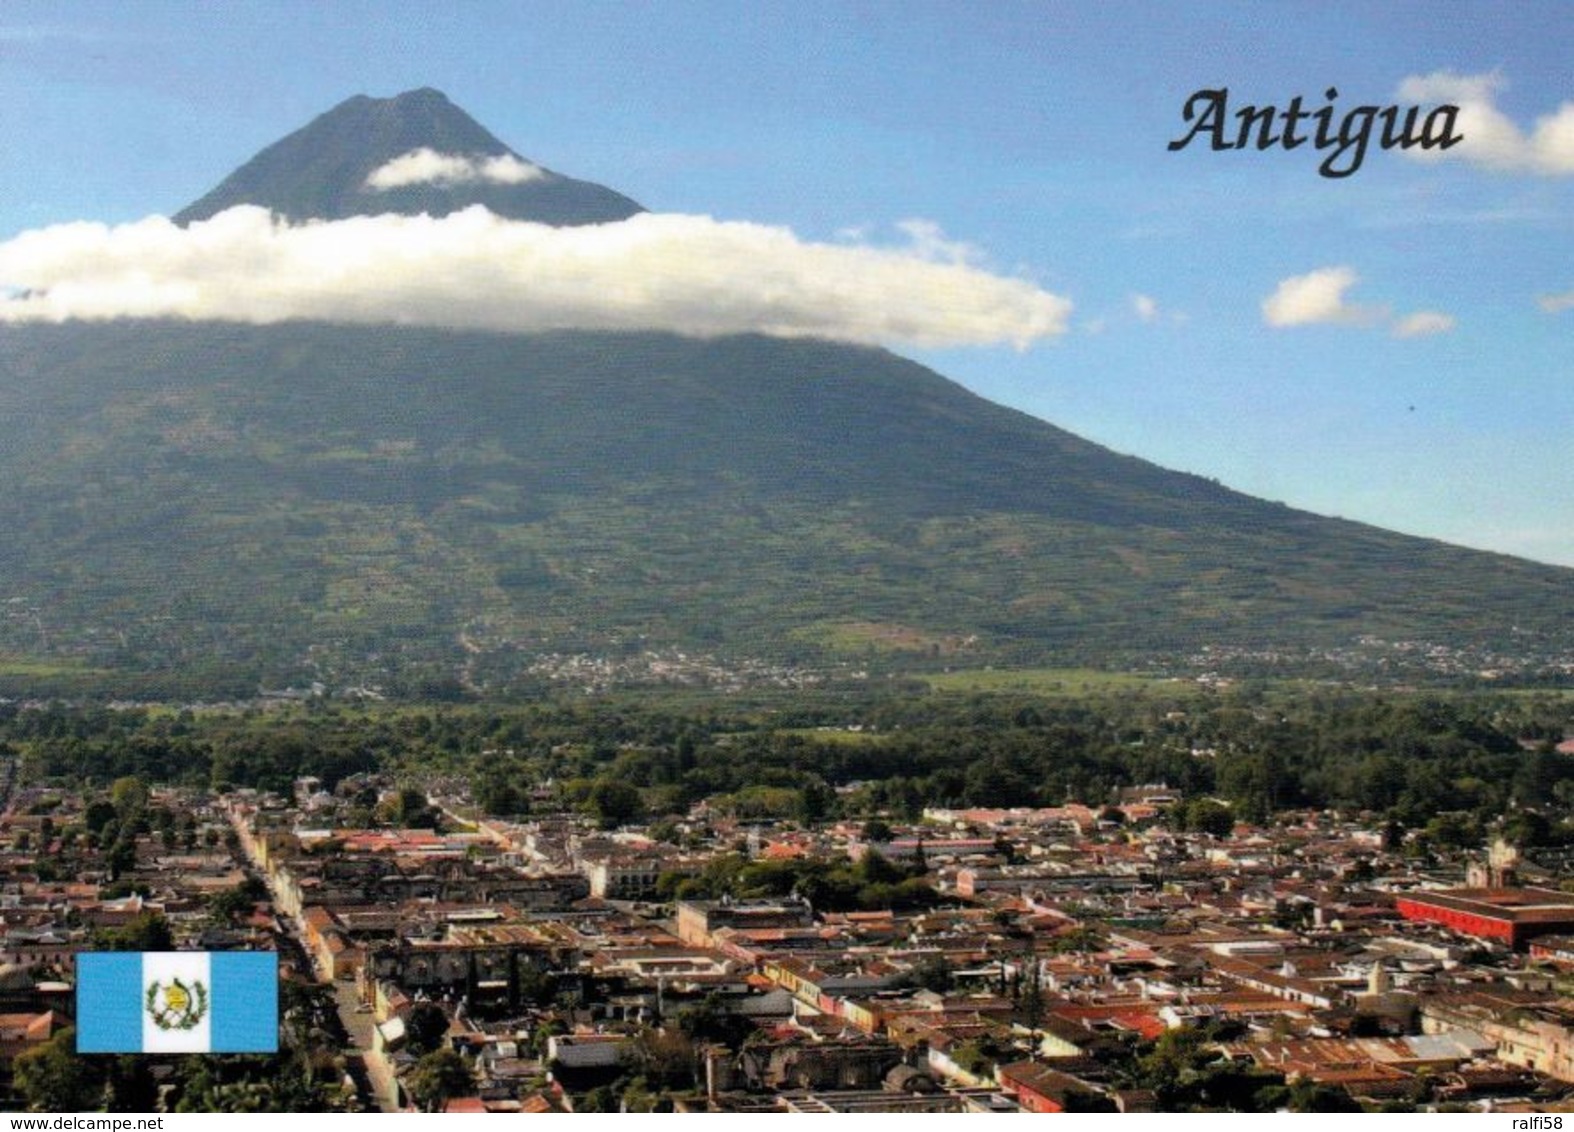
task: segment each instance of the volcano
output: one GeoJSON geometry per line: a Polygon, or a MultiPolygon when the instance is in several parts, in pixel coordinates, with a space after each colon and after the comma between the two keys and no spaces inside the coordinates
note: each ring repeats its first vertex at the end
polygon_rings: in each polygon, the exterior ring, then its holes
{"type": "MultiPolygon", "coordinates": [[[[124,320],[6,327],[0,335],[0,516],[8,535],[0,546],[0,649],[18,662],[4,689],[71,686],[167,695],[237,694],[311,680],[417,695],[432,688],[511,689],[570,663],[615,666],[634,657],[707,657],[736,671],[912,669],[939,665],[1116,664],[1219,647],[1286,656],[1377,637],[1427,647],[1555,656],[1574,650],[1574,572],[1308,514],[1122,455],[981,397],[887,350],[811,339],[569,331],[523,334],[305,322],[272,324],[124,320]]],[[[503,216],[555,225],[614,224],[643,210],[614,190],[555,174],[508,148],[434,90],[384,99],[352,98],[264,151],[175,217],[187,225],[242,203],[297,221],[484,207],[503,216]],[[415,184],[378,174],[411,159],[443,173],[415,184]]]]}

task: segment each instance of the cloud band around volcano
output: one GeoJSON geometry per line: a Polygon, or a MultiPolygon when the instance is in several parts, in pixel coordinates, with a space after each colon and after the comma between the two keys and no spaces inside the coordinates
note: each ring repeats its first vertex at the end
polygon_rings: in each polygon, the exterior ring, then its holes
{"type": "Polygon", "coordinates": [[[478,206],[440,218],[386,214],[328,222],[286,223],[259,207],[240,206],[184,228],[160,216],[118,226],[81,222],[28,231],[0,245],[0,284],[12,297],[0,301],[0,322],[171,318],[269,323],[303,319],[514,331],[561,329],[653,329],[702,336],[749,332],[925,347],[1011,343],[1019,349],[1064,332],[1072,303],[1025,280],[995,275],[972,264],[926,258],[922,250],[805,242],[785,228],[688,215],[642,214],[617,223],[567,229],[504,219],[478,206]]]}

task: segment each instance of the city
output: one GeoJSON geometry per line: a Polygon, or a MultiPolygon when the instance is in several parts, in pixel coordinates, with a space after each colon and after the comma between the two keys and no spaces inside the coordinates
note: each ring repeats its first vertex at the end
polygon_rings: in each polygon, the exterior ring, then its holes
{"type": "MultiPolygon", "coordinates": [[[[7,798],[0,841],[5,1081],[15,1103],[36,1107],[200,1111],[279,1107],[343,1111],[1104,1112],[1205,1110],[1542,1111],[1574,1093],[1574,1014],[1565,1003],[1574,956],[1574,895],[1563,891],[1571,847],[1559,811],[1568,741],[1528,738],[1515,756],[1541,766],[1548,803],[1484,822],[1467,808],[1401,820],[1424,801],[1400,778],[1388,810],[1255,807],[1240,795],[1241,732],[1197,743],[1241,704],[1231,693],[1199,689],[1183,699],[1136,695],[1151,730],[1190,766],[1189,782],[1084,783],[1097,797],[1051,805],[929,804],[935,783],[918,777],[830,782],[811,772],[689,800],[641,762],[673,758],[694,784],[743,743],[800,762],[833,747],[871,760],[885,744],[939,741],[913,715],[880,731],[878,703],[856,725],[742,733],[720,717],[667,743],[623,741],[594,778],[524,772],[610,755],[570,750],[563,730],[672,728],[666,708],[484,710],[311,720],[297,704],[252,711],[241,745],[293,730],[299,758],[341,768],[289,778],[287,788],[168,786],[125,775],[83,793],[36,780],[72,716],[57,706],[10,711],[7,798]],[[277,949],[284,976],[279,1055],[166,1059],[134,1077],[69,1050],[74,955],[97,949],[277,949]],[[401,770],[357,770],[333,744],[357,728],[389,746],[438,752],[483,733],[541,737],[532,749],[481,748],[431,772],[424,790],[401,770]]],[[[242,723],[229,708],[200,713],[86,712],[85,734],[122,719],[121,749],[149,751],[157,734],[217,755],[218,733],[242,723]]],[[[1069,714],[1118,713],[1109,703],[1040,703],[1030,714],[1009,696],[1012,729],[1044,738],[1069,714]]],[[[1490,708],[1467,698],[1447,705],[1425,697],[1406,709],[1465,735],[1490,708]]],[[[1520,730],[1567,711],[1553,694],[1502,725],[1520,730]]],[[[1492,809],[1485,787],[1455,777],[1449,789],[1492,809]]],[[[1447,775],[1461,752],[1419,755],[1447,775]]],[[[755,777],[768,781],[780,756],[762,753],[755,777]]]]}

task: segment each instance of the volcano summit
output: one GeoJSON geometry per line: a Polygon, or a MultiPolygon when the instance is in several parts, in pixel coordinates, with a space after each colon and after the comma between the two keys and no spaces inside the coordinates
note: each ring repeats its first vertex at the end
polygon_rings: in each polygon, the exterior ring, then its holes
{"type": "Polygon", "coordinates": [[[181,225],[207,219],[239,204],[260,205],[289,220],[334,220],[377,213],[442,216],[479,204],[499,217],[568,226],[624,220],[644,210],[637,203],[603,186],[562,176],[521,158],[438,91],[426,87],[386,99],[355,96],[267,148],[173,218],[181,225]],[[418,154],[482,158],[474,176],[444,176],[442,166],[428,166],[423,177],[418,154]],[[498,175],[486,177],[487,158],[498,175]]]}

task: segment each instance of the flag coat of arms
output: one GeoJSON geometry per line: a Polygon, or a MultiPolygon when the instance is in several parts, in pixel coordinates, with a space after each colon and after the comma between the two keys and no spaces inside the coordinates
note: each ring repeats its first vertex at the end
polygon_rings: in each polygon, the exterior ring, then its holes
{"type": "Polygon", "coordinates": [[[77,955],[77,1052],[82,1053],[275,1052],[278,1046],[278,959],[274,952],[102,952],[77,955]]]}

